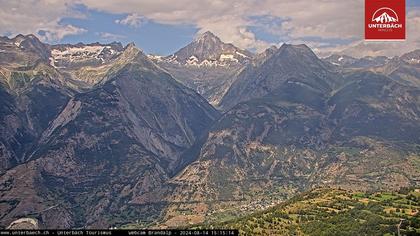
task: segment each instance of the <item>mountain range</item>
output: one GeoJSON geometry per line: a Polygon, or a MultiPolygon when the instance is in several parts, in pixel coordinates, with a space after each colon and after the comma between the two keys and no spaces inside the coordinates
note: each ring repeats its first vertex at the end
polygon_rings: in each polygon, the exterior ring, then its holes
{"type": "Polygon", "coordinates": [[[43,228],[178,227],[235,217],[267,208],[288,199],[298,193],[318,187],[334,187],[360,191],[396,190],[406,187],[419,187],[420,181],[420,54],[418,50],[394,58],[380,57],[355,58],[341,54],[320,59],[308,46],[285,44],[255,54],[223,42],[211,32],[205,32],[174,54],[167,56],[147,55],[133,44],[108,43],[50,45],[41,42],[33,35],[0,38],[0,228],[22,218],[34,218],[43,228]]]}

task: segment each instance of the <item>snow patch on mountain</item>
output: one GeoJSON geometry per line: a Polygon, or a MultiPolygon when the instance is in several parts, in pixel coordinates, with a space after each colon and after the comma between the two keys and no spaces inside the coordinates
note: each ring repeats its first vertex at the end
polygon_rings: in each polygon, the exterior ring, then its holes
{"type": "Polygon", "coordinates": [[[221,54],[219,60],[222,61],[229,61],[238,62],[240,61],[233,56],[235,55],[229,54],[221,54]]]}
{"type": "Polygon", "coordinates": [[[163,56],[148,54],[150,55],[147,55],[148,58],[154,61],[160,62],[164,60],[164,57],[163,56]]]}
{"type": "Polygon", "coordinates": [[[121,46],[118,44],[111,44],[107,45],[97,44],[86,45],[82,44],[76,45],[54,45],[51,51],[51,55],[50,64],[56,67],[61,68],[65,68],[71,66],[76,66],[99,65],[104,64],[120,55],[123,51],[121,46]]]}
{"type": "Polygon", "coordinates": [[[149,56],[150,59],[159,62],[163,61],[169,63],[188,66],[202,67],[224,67],[244,65],[252,60],[253,54],[245,50],[236,47],[232,44],[223,42],[216,36],[210,32],[206,32],[199,36],[192,42],[175,53],[169,56],[162,58],[157,58],[149,56]]]}
{"type": "MultiPolygon", "coordinates": [[[[69,59],[67,60],[72,61],[84,59],[89,57],[90,58],[94,57],[95,58],[99,59],[99,56],[105,47],[106,46],[87,46],[83,47],[70,47],[63,49],[65,50],[54,49],[50,52],[55,61],[56,60],[69,59]]],[[[115,51],[111,49],[111,54],[115,54],[115,51]]],[[[112,48],[109,46],[107,46],[108,49],[112,48]]]]}

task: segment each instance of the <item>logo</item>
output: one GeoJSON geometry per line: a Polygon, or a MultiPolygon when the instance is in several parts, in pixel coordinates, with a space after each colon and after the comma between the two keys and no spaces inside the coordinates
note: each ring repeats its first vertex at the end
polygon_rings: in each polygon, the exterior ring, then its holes
{"type": "Polygon", "coordinates": [[[398,22],[398,16],[396,12],[390,8],[385,7],[379,9],[373,14],[372,21],[378,23],[385,23],[398,22]]]}
{"type": "Polygon", "coordinates": [[[365,0],[365,39],[370,40],[405,40],[405,0],[365,0]]]}

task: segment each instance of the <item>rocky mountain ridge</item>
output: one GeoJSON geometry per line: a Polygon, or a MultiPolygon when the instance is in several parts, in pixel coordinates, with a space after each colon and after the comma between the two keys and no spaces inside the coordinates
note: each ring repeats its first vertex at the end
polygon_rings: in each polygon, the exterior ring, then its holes
{"type": "Polygon", "coordinates": [[[232,44],[225,43],[212,33],[207,31],[197,37],[194,41],[173,54],[169,56],[156,59],[188,66],[228,66],[238,64],[245,64],[252,60],[253,54],[250,52],[238,48],[232,44]]]}

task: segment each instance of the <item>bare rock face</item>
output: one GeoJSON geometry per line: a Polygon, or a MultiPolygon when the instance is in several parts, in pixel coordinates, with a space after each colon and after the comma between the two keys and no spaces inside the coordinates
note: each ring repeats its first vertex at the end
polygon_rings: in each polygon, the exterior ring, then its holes
{"type": "Polygon", "coordinates": [[[4,38],[0,38],[0,48],[2,52],[0,55],[0,88],[1,105],[0,110],[0,148],[2,164],[0,166],[0,173],[20,163],[25,162],[29,155],[30,150],[47,127],[50,121],[54,119],[65,105],[73,92],[65,86],[65,82],[62,75],[48,64],[49,46],[42,43],[33,35],[19,35],[12,39],[4,38]]]}
{"type": "Polygon", "coordinates": [[[30,218],[22,218],[12,222],[6,229],[11,230],[33,230],[40,229],[39,225],[38,220],[30,218]]]}

